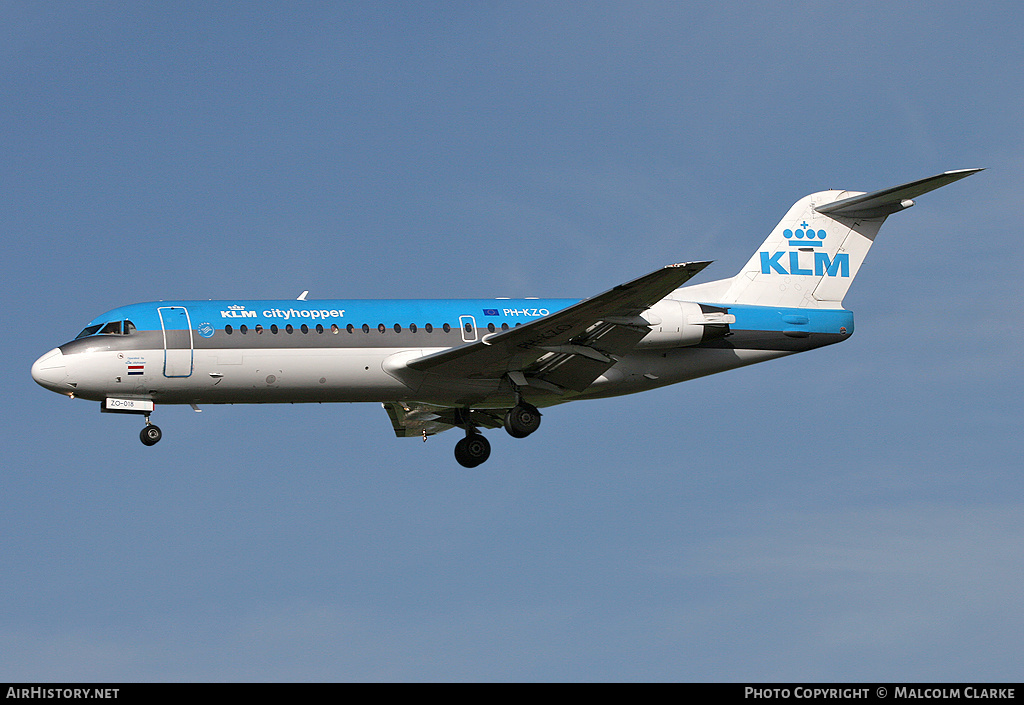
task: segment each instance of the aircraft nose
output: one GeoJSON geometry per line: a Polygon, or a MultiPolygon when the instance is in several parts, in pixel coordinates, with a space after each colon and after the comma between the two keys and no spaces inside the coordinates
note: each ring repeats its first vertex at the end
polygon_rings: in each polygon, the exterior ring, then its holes
{"type": "Polygon", "coordinates": [[[31,373],[34,380],[42,386],[53,391],[64,393],[72,392],[74,388],[65,383],[67,372],[63,354],[58,347],[41,356],[32,366],[31,373]]]}

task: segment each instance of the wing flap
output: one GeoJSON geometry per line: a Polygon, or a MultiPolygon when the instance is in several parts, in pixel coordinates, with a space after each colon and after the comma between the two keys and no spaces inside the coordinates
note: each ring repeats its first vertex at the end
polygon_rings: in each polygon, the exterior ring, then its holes
{"type": "MultiPolygon", "coordinates": [[[[425,438],[467,423],[465,410],[416,402],[387,402],[381,404],[389,415],[396,437],[420,437],[425,438]]],[[[506,410],[474,410],[469,413],[468,421],[474,425],[489,428],[496,428],[502,425],[502,418],[506,410]]]]}

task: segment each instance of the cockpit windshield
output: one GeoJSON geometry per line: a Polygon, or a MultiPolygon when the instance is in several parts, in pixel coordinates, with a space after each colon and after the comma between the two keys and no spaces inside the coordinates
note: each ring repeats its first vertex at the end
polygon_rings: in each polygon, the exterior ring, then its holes
{"type": "Polygon", "coordinates": [[[75,340],[95,335],[127,335],[135,332],[136,328],[129,319],[124,321],[113,321],[89,326],[84,329],[77,335],[75,340]]]}

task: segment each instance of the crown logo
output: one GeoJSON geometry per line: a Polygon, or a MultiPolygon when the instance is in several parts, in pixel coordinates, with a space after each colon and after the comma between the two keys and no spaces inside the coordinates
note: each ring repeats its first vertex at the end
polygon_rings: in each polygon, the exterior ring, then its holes
{"type": "Polygon", "coordinates": [[[825,230],[816,230],[812,228],[808,228],[806,221],[800,224],[802,228],[794,230],[785,229],[783,233],[784,238],[788,239],[790,247],[818,247],[822,246],[827,234],[825,230]]]}
{"type": "Polygon", "coordinates": [[[229,304],[228,309],[233,310],[245,310],[245,307],[240,305],[230,305],[229,304]]]}

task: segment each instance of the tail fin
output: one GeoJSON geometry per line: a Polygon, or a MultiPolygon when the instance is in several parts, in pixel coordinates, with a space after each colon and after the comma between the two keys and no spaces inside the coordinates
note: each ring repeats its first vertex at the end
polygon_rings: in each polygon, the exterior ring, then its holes
{"type": "Polygon", "coordinates": [[[887,216],[914,205],[911,199],[982,170],[980,168],[952,171],[880,191],[865,193],[831,190],[808,195],[794,205],[740,272],[730,280],[703,285],[709,292],[720,292],[713,302],[804,308],[839,308],[879,229],[887,216]]]}

